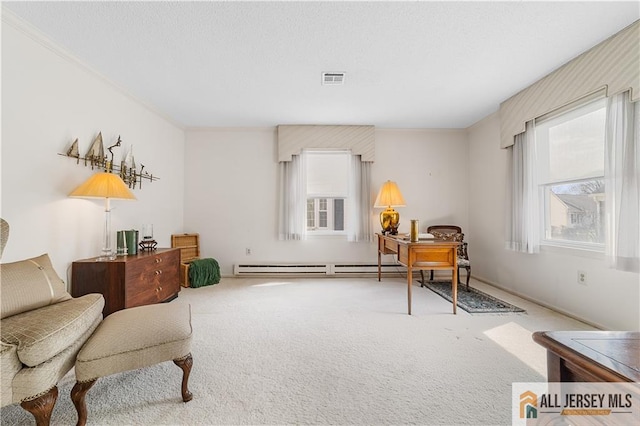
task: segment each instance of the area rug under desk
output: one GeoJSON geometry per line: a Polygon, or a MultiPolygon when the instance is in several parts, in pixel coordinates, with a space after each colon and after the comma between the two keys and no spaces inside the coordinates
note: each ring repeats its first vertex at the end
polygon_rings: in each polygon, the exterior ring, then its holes
{"type": "MultiPolygon", "coordinates": [[[[485,313],[526,312],[525,310],[513,305],[473,288],[469,288],[469,292],[465,290],[463,285],[459,285],[457,295],[457,306],[470,313],[485,313]]],[[[429,281],[424,285],[429,289],[447,300],[452,301],[452,290],[451,281],[429,281]]]]}

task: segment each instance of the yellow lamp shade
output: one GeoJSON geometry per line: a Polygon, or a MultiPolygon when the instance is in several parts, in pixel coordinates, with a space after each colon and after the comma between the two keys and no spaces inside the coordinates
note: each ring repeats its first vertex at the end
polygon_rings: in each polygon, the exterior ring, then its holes
{"type": "Polygon", "coordinates": [[[86,181],[75,189],[68,195],[71,197],[94,198],[127,199],[136,199],[134,195],[129,189],[122,179],[117,175],[112,173],[102,172],[93,175],[86,181]]]}
{"type": "Polygon", "coordinates": [[[402,207],[406,206],[405,201],[396,183],[392,181],[388,180],[381,187],[374,204],[374,207],[402,207]]]}

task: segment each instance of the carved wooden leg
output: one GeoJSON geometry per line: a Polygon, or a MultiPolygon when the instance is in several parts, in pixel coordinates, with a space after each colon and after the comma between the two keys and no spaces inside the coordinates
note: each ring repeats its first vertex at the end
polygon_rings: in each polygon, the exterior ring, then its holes
{"type": "Polygon", "coordinates": [[[28,401],[21,402],[21,407],[32,414],[35,418],[37,426],[47,426],[50,424],[51,416],[54,406],[58,396],[58,388],[55,386],[42,396],[28,401]]]}
{"type": "Polygon", "coordinates": [[[187,402],[191,400],[193,396],[188,387],[188,381],[193,362],[191,352],[185,357],[178,359],[172,361],[183,370],[182,389],[181,389],[183,401],[187,402]]]}
{"type": "Polygon", "coordinates": [[[467,270],[466,285],[466,290],[469,291],[470,272],[470,267],[467,267],[466,270],[467,270]]]}
{"type": "Polygon", "coordinates": [[[422,270],[420,270],[421,280],[421,287],[425,287],[426,281],[425,283],[424,271],[422,270]]]}
{"type": "Polygon", "coordinates": [[[84,382],[77,382],[72,389],[71,394],[71,398],[73,402],[77,412],[78,417],[77,426],[83,426],[86,424],[88,412],[87,414],[85,399],[86,394],[90,388],[94,385],[97,379],[93,379],[95,380],[84,382]]]}

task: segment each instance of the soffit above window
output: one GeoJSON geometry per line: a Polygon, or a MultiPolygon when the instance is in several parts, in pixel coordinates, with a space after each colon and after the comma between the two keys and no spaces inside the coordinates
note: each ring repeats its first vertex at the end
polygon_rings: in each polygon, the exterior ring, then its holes
{"type": "Polygon", "coordinates": [[[278,161],[291,161],[291,156],[300,154],[303,149],[348,149],[355,155],[361,155],[361,161],[371,162],[375,161],[375,127],[366,125],[278,125],[278,161]]]}
{"type": "Polygon", "coordinates": [[[640,50],[638,46],[640,42],[640,20],[631,25],[567,63],[530,86],[500,104],[501,138],[501,147],[505,148],[514,144],[514,136],[525,131],[525,123],[566,105],[604,88],[608,97],[631,89],[632,102],[638,101],[640,97],[640,50]]]}

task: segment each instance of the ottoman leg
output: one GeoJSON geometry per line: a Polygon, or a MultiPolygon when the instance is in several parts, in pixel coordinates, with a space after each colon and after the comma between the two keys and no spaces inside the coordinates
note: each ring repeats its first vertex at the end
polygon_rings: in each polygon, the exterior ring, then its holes
{"type": "Polygon", "coordinates": [[[181,389],[183,401],[187,402],[191,400],[193,396],[188,387],[188,381],[193,362],[191,353],[182,358],[176,359],[172,361],[183,370],[182,389],[181,389]]]}
{"type": "Polygon", "coordinates": [[[58,388],[55,386],[44,394],[37,398],[30,400],[21,402],[21,407],[32,414],[36,421],[37,426],[49,425],[53,409],[58,396],[58,388]]]}
{"type": "Polygon", "coordinates": [[[87,414],[85,399],[86,394],[90,388],[94,385],[97,379],[89,381],[85,382],[77,382],[72,389],[71,394],[71,398],[76,408],[77,413],[78,417],[77,426],[83,426],[86,424],[88,412],[87,414]]]}

